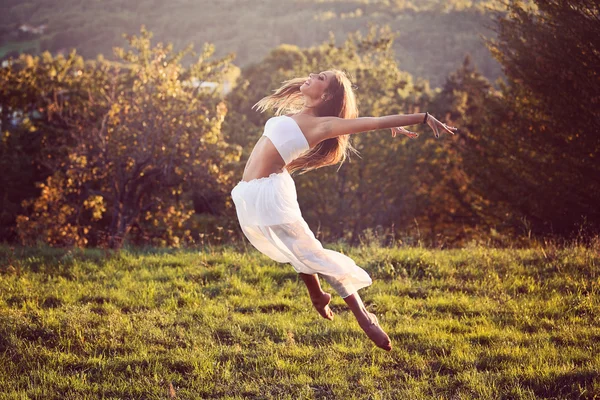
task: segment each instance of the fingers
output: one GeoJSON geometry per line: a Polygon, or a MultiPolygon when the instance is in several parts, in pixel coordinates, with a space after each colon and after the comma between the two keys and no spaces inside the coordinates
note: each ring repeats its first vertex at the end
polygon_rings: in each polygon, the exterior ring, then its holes
{"type": "Polygon", "coordinates": [[[457,127],[453,127],[439,121],[432,116],[431,115],[427,122],[428,125],[433,129],[435,138],[439,138],[440,136],[440,127],[443,128],[444,132],[446,133],[450,133],[454,135],[455,133],[458,129],[457,127]]]}
{"type": "MultiPolygon", "coordinates": [[[[446,133],[450,133],[454,135],[454,131],[455,131],[459,128],[453,127],[452,127],[444,123],[440,123],[442,127],[446,133]]],[[[437,125],[435,130],[436,136],[436,138],[439,138],[440,135],[439,134],[438,126],[437,125]]]]}
{"type": "Polygon", "coordinates": [[[414,139],[418,137],[420,135],[416,132],[409,131],[405,129],[404,130],[404,134],[411,139],[414,139]]]}
{"type": "Polygon", "coordinates": [[[410,138],[411,139],[413,139],[419,136],[419,134],[415,132],[410,131],[402,127],[394,127],[392,128],[391,129],[393,138],[394,137],[396,137],[397,133],[400,133],[410,138]]]}
{"type": "Polygon", "coordinates": [[[455,131],[459,128],[453,127],[452,127],[444,123],[442,125],[445,130],[449,133],[450,133],[454,134],[454,130],[455,131]]]}
{"type": "Polygon", "coordinates": [[[454,134],[454,130],[455,131],[459,128],[453,127],[451,127],[445,124],[444,125],[445,130],[449,133],[454,134]]]}

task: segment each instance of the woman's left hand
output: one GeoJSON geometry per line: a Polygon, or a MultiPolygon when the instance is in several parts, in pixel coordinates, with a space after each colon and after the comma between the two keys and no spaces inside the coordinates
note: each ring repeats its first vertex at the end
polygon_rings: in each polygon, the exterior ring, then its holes
{"type": "Polygon", "coordinates": [[[396,137],[397,134],[401,134],[405,135],[411,139],[416,139],[419,135],[418,133],[409,131],[403,127],[394,127],[392,128],[391,129],[392,133],[392,137],[396,137]]]}
{"type": "Polygon", "coordinates": [[[428,126],[432,129],[436,138],[440,138],[440,133],[449,133],[454,135],[454,133],[458,128],[450,126],[446,124],[441,122],[434,117],[430,114],[429,114],[426,122],[428,126]]]}

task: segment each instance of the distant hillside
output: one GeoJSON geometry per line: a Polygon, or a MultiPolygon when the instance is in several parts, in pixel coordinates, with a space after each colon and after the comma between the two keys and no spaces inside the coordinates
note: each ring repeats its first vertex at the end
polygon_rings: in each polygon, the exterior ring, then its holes
{"type": "Polygon", "coordinates": [[[502,74],[499,66],[481,42],[480,35],[494,36],[494,32],[485,27],[492,26],[492,9],[502,9],[496,1],[442,0],[257,0],[222,0],[218,1],[178,0],[167,1],[151,0],[59,0],[4,0],[4,11],[0,16],[0,59],[23,52],[36,53],[47,50],[53,53],[75,47],[85,58],[95,58],[99,53],[112,60],[112,46],[126,46],[121,33],[136,34],[143,23],[154,35],[154,40],[173,43],[177,50],[192,42],[198,51],[206,41],[216,46],[218,56],[231,52],[237,53],[236,64],[243,66],[261,59],[269,50],[282,43],[310,46],[327,40],[331,31],[340,42],[350,32],[367,29],[369,24],[388,25],[398,33],[395,48],[400,67],[417,77],[428,78],[433,86],[440,86],[448,73],[459,67],[466,52],[470,53],[475,64],[486,77],[492,81],[502,74]]]}

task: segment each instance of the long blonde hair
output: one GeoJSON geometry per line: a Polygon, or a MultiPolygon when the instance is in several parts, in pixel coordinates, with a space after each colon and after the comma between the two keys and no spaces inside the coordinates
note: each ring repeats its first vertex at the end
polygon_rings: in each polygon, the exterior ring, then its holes
{"type": "MultiPolygon", "coordinates": [[[[315,169],[340,163],[340,167],[352,151],[358,155],[358,151],[349,143],[350,135],[341,135],[334,138],[326,139],[304,154],[286,165],[286,169],[291,173],[301,169],[300,175],[315,169]]],[[[316,111],[318,116],[333,116],[346,119],[358,118],[358,110],[351,82],[343,71],[333,70],[335,78],[331,82],[326,92],[331,95],[330,99],[319,106],[316,111]]],[[[296,78],[285,81],[274,93],[259,100],[253,107],[262,112],[268,109],[275,109],[275,114],[280,115],[286,111],[298,112],[303,106],[303,96],[299,89],[308,78],[296,78]]]]}

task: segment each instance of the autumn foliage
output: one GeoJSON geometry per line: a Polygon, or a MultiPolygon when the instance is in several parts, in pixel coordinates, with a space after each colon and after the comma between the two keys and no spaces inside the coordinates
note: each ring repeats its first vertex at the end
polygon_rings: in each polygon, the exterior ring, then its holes
{"type": "Polygon", "coordinates": [[[341,167],[324,168],[295,178],[304,217],[320,239],[358,244],[367,236],[377,236],[383,244],[424,244],[438,247],[459,246],[472,242],[503,246],[518,243],[518,237],[569,236],[600,231],[600,185],[597,159],[600,149],[600,88],[598,68],[600,6],[582,0],[570,2],[536,1],[536,8],[527,8],[519,1],[508,1],[506,12],[497,14],[498,37],[487,41],[490,52],[502,65],[507,79],[491,83],[480,73],[468,54],[440,88],[430,88],[429,82],[406,73],[392,50],[396,33],[387,28],[373,27],[365,33],[355,33],[339,44],[335,36],[315,47],[279,46],[260,62],[245,68],[226,97],[220,90],[232,68],[231,56],[214,60],[209,44],[187,68],[181,64],[185,54],[197,55],[190,48],[175,53],[171,45],[151,44],[151,33],[142,28],[139,36],[126,36],[130,49],[114,49],[119,61],[84,60],[74,52],[67,56],[22,56],[0,71],[0,121],[2,132],[0,167],[2,239],[27,243],[45,242],[54,246],[119,246],[124,242],[177,246],[214,234],[219,241],[240,236],[229,192],[242,175],[244,164],[270,115],[253,112],[252,105],[287,79],[330,68],[345,69],[355,86],[361,117],[427,111],[460,130],[456,135],[435,139],[427,126],[411,127],[422,134],[418,139],[393,138],[388,130],[355,134],[351,139],[361,157],[352,157],[341,167]]]}
{"type": "Polygon", "coordinates": [[[185,68],[179,63],[186,52],[173,53],[171,45],[150,47],[151,33],[142,28],[140,36],[127,37],[132,50],[114,49],[122,63],[95,62],[86,64],[73,52],[67,59],[46,57],[30,59],[19,71],[11,71],[10,77],[19,81],[27,90],[38,91],[37,109],[42,116],[30,122],[35,131],[44,131],[44,149],[38,156],[50,172],[48,177],[38,184],[40,196],[24,201],[25,212],[17,217],[17,231],[22,241],[29,243],[40,241],[59,246],[72,245],[81,246],[104,243],[117,248],[132,229],[147,241],[160,240],[160,244],[177,245],[190,234],[183,226],[194,211],[189,189],[202,185],[209,177],[226,185],[229,176],[220,172],[220,163],[237,154],[223,140],[219,133],[227,108],[218,91],[208,90],[192,82],[218,82],[228,67],[229,59],[209,60],[213,49],[206,46],[195,64],[185,68]],[[28,77],[43,75],[45,86],[28,77]]]}

